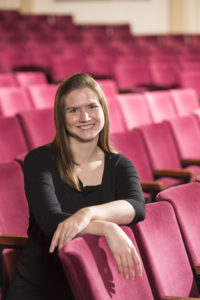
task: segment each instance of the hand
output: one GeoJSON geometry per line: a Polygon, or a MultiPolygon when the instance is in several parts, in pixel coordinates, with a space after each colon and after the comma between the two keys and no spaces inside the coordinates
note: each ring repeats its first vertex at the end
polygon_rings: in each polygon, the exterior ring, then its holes
{"type": "Polygon", "coordinates": [[[70,217],[65,220],[58,225],[57,228],[54,233],[49,250],[50,253],[54,252],[54,251],[56,247],[61,248],[65,243],[70,241],[71,240],[86,227],[87,227],[90,222],[91,218],[90,209],[88,208],[83,208],[78,211],[70,217]]]}
{"type": "Polygon", "coordinates": [[[108,245],[115,259],[118,269],[119,273],[123,273],[123,274],[126,279],[130,278],[129,279],[133,280],[135,276],[135,268],[136,268],[138,275],[141,276],[142,274],[142,266],[141,261],[135,247],[130,239],[121,228],[117,225],[113,223],[108,224],[109,228],[105,231],[105,237],[108,245]]]}

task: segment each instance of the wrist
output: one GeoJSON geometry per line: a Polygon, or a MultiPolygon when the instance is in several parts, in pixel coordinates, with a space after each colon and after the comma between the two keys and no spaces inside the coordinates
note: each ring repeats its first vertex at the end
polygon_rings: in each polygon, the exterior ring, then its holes
{"type": "Polygon", "coordinates": [[[103,221],[102,224],[102,229],[104,237],[108,237],[108,236],[113,234],[113,232],[117,230],[118,225],[114,223],[105,221],[103,221]]]}

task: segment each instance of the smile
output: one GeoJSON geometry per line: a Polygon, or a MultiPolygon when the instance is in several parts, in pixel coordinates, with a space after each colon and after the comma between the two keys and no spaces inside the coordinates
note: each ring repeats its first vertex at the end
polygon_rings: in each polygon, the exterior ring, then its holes
{"type": "Polygon", "coordinates": [[[90,129],[94,127],[96,125],[92,124],[89,124],[91,125],[86,125],[78,126],[79,129],[84,130],[90,129]]]}

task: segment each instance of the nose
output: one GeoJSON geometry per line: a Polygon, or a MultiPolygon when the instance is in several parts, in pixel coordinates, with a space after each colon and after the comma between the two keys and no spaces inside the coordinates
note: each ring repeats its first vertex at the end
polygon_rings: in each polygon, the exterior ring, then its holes
{"type": "Polygon", "coordinates": [[[87,122],[92,119],[90,118],[92,117],[90,117],[88,112],[84,111],[82,111],[80,117],[80,122],[87,122]]]}

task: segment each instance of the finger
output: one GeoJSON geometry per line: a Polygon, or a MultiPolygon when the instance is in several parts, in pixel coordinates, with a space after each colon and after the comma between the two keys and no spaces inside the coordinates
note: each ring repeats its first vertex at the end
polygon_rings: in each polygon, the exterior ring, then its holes
{"type": "Polygon", "coordinates": [[[54,233],[53,237],[52,238],[49,250],[50,253],[54,252],[55,248],[58,246],[60,234],[61,229],[59,226],[54,233]]]}
{"type": "Polygon", "coordinates": [[[129,267],[126,255],[122,255],[121,257],[122,265],[123,273],[125,278],[128,279],[129,277],[129,267]]]}
{"type": "Polygon", "coordinates": [[[139,276],[142,276],[142,263],[140,258],[137,252],[136,253],[136,249],[133,249],[132,254],[132,256],[134,260],[134,262],[136,266],[137,272],[139,276]]]}
{"type": "Polygon", "coordinates": [[[122,264],[121,259],[119,255],[114,255],[115,260],[117,265],[118,271],[121,275],[122,272],[122,264]]]}
{"type": "Polygon", "coordinates": [[[133,258],[131,254],[129,256],[128,254],[127,262],[128,260],[129,274],[129,278],[130,280],[134,280],[135,275],[134,264],[133,258]]]}

